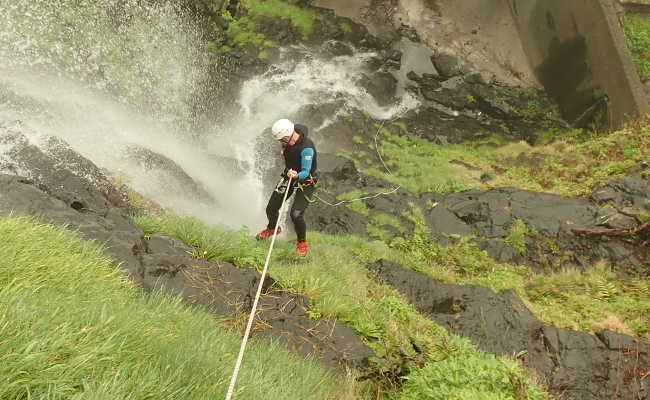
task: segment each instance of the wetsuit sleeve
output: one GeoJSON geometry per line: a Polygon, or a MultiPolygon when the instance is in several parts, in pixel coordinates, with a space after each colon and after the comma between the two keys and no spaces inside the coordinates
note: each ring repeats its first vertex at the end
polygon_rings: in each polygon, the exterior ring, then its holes
{"type": "Polygon", "coordinates": [[[312,162],[314,154],[314,149],[309,147],[306,148],[301,151],[301,169],[298,174],[298,178],[300,181],[304,180],[309,177],[312,165],[312,162]]]}

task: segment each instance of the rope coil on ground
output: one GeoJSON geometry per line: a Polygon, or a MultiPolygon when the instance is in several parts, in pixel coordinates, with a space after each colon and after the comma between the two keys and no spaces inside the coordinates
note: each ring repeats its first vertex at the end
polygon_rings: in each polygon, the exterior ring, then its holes
{"type": "MultiPolygon", "coordinates": [[[[270,260],[278,229],[280,225],[278,222],[275,227],[263,270],[249,318],[238,356],[225,400],[229,400],[232,398],[237,378],[240,370],[243,357],[252,326],[260,296],[270,260]]],[[[280,209],[280,214],[284,214],[285,204],[289,190],[287,189],[284,194],[280,209]]],[[[288,188],[291,184],[291,178],[288,179],[288,188]]]]}

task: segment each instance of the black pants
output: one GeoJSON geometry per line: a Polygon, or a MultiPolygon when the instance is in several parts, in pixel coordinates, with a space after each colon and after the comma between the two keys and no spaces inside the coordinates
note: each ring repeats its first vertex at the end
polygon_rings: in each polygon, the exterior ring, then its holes
{"type": "MultiPolygon", "coordinates": [[[[294,226],[297,236],[297,241],[306,241],[306,224],[304,218],[304,213],[309,204],[308,198],[311,201],[315,189],[314,185],[303,186],[302,189],[292,184],[287,195],[287,201],[296,192],[294,201],[290,212],[290,216],[294,226]]],[[[266,209],[266,213],[269,221],[268,228],[275,229],[279,215],[279,210],[281,206],[284,195],[285,194],[274,190],[268,202],[266,209]]]]}

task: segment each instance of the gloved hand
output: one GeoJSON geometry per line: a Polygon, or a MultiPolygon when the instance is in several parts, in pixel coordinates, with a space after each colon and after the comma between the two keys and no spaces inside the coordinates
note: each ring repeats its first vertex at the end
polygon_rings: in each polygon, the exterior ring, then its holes
{"type": "Polygon", "coordinates": [[[289,169],[287,172],[287,176],[292,179],[293,179],[297,178],[298,174],[298,172],[292,169],[289,169]]]}

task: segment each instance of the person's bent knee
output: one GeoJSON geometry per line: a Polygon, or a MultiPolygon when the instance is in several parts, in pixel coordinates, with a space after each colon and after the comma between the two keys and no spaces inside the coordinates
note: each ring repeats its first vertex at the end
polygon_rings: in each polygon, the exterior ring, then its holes
{"type": "Polygon", "coordinates": [[[302,219],[304,212],[303,210],[292,210],[290,214],[292,220],[298,220],[302,219]]]}

